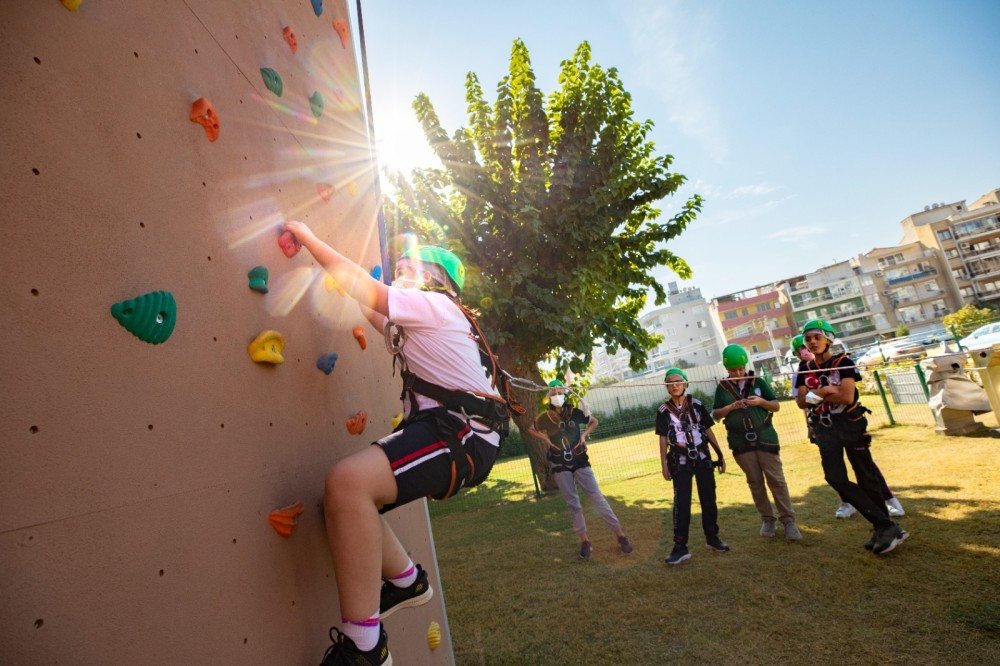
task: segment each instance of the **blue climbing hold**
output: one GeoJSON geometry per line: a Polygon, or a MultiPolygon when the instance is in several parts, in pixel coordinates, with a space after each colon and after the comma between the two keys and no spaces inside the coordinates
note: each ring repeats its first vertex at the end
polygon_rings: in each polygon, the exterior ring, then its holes
{"type": "Polygon", "coordinates": [[[372,278],[378,281],[381,280],[382,274],[382,265],[377,265],[371,270],[370,274],[372,278]]]}
{"type": "Polygon", "coordinates": [[[338,354],[332,352],[323,355],[318,358],[316,362],[317,368],[321,370],[328,375],[332,373],[338,359],[338,354]]]}
{"type": "Polygon", "coordinates": [[[316,16],[320,16],[323,11],[323,0],[311,0],[311,3],[316,16]]]}

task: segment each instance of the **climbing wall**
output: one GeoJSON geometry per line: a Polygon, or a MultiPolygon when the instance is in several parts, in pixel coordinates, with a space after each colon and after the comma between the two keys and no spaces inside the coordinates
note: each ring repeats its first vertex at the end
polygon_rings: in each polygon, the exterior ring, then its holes
{"type": "MultiPolygon", "coordinates": [[[[0,145],[0,259],[5,283],[0,293],[0,336],[4,341],[0,456],[0,663],[317,664],[328,644],[327,629],[340,619],[321,506],[324,473],[332,463],[386,433],[399,408],[398,389],[380,338],[309,256],[278,244],[282,221],[296,217],[366,269],[379,267],[385,240],[380,236],[355,7],[340,0],[87,0],[0,2],[0,68],[4,83],[0,145]],[[357,435],[347,428],[359,411],[367,412],[366,429],[357,435]],[[271,512],[298,503],[303,508],[272,519],[271,512]],[[358,325],[368,338],[364,350],[352,331],[358,325]]],[[[387,623],[397,664],[441,664],[453,661],[441,594],[429,605],[395,614],[387,623]],[[431,650],[427,632],[433,621],[442,626],[442,644],[431,650]]],[[[421,501],[391,515],[391,522],[440,590],[426,507],[421,501]]]]}

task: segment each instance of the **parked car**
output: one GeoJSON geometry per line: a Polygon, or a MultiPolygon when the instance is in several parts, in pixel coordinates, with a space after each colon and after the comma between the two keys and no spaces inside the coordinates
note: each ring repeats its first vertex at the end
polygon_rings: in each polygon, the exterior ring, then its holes
{"type": "Polygon", "coordinates": [[[912,337],[888,340],[872,346],[868,348],[858,356],[854,356],[855,364],[861,367],[889,362],[915,359],[926,353],[933,354],[935,349],[940,349],[941,341],[932,336],[928,338],[918,337],[912,337]]]}
{"type": "Polygon", "coordinates": [[[1000,343],[1000,322],[989,323],[978,328],[970,334],[959,341],[963,348],[970,349],[979,349],[989,347],[995,343],[1000,343]]]}

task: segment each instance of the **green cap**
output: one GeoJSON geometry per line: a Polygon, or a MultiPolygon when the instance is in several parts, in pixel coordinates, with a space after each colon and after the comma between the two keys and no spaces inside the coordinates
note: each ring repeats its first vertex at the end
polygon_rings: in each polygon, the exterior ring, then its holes
{"type": "Polygon", "coordinates": [[[669,381],[669,377],[672,375],[679,375],[685,382],[689,381],[686,375],[680,368],[674,367],[670,367],[666,372],[664,381],[666,382],[669,381]]]}
{"type": "Polygon", "coordinates": [[[746,350],[739,345],[731,344],[723,348],[722,358],[724,367],[728,369],[732,369],[744,367],[748,361],[748,356],[746,350]]]}
{"type": "Polygon", "coordinates": [[[820,319],[809,320],[803,327],[802,332],[803,337],[809,330],[819,330],[823,331],[828,340],[832,341],[835,337],[835,333],[833,328],[827,321],[820,319]]]}
{"type": "Polygon", "coordinates": [[[465,277],[465,268],[461,260],[451,251],[437,246],[423,245],[408,250],[402,254],[401,258],[409,259],[414,257],[424,263],[436,264],[445,270],[460,293],[464,287],[465,277]]]}
{"type": "Polygon", "coordinates": [[[559,387],[564,387],[565,385],[563,382],[557,379],[554,379],[548,383],[548,387],[550,388],[559,387]]]}
{"type": "Polygon", "coordinates": [[[801,334],[792,338],[791,343],[792,350],[794,354],[798,354],[801,348],[805,346],[804,339],[801,334]]]}

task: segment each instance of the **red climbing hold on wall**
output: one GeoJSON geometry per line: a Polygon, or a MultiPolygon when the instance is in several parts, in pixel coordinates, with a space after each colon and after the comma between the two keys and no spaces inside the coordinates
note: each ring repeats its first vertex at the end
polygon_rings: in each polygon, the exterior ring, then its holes
{"type": "Polygon", "coordinates": [[[301,500],[294,504],[271,512],[268,518],[270,524],[275,531],[283,537],[287,538],[291,537],[295,527],[297,526],[297,517],[305,512],[301,500]]]}
{"type": "Polygon", "coordinates": [[[301,244],[291,231],[286,230],[278,237],[278,243],[286,257],[291,258],[295,256],[301,249],[301,244]]]}
{"type": "Polygon", "coordinates": [[[318,193],[324,202],[328,204],[335,192],[335,187],[333,185],[326,183],[317,183],[316,188],[318,193]]]}
{"type": "Polygon", "coordinates": [[[202,125],[210,142],[216,141],[219,136],[220,130],[220,125],[219,118],[213,104],[203,96],[193,103],[190,118],[191,122],[197,123],[202,125]]]}
{"type": "Polygon", "coordinates": [[[282,31],[283,37],[286,42],[289,46],[292,53],[295,54],[297,53],[297,38],[294,32],[290,26],[285,26],[282,31]]]}
{"type": "Polygon", "coordinates": [[[333,27],[338,34],[340,38],[343,48],[347,48],[349,37],[349,29],[347,21],[343,19],[335,19],[333,22],[333,27]]]}

